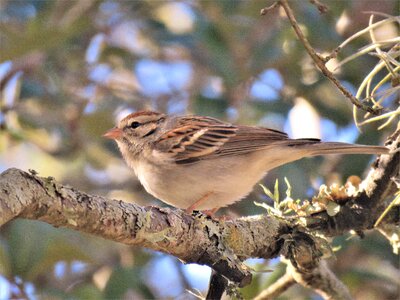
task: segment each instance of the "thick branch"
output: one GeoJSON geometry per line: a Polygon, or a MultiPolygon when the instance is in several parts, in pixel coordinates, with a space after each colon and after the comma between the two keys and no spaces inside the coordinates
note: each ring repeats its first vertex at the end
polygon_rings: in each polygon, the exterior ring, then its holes
{"type": "Polygon", "coordinates": [[[188,263],[196,263],[208,265],[231,280],[243,286],[251,281],[251,275],[240,259],[250,257],[259,257],[270,258],[276,256],[280,252],[281,236],[288,230],[287,226],[283,221],[268,216],[243,218],[234,222],[218,222],[201,215],[187,215],[183,211],[166,208],[148,207],[141,207],[137,205],[90,195],[60,184],[56,182],[51,178],[44,178],[16,169],[9,169],[0,175],[0,226],[17,217],[43,221],[57,227],[66,227],[96,235],[115,241],[130,245],[136,245],[171,254],[188,263]]]}

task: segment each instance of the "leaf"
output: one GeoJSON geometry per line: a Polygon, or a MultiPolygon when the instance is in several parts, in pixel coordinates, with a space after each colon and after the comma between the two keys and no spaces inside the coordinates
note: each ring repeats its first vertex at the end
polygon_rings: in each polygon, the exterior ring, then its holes
{"type": "Polygon", "coordinates": [[[285,176],[284,179],[287,186],[286,195],[288,198],[291,198],[291,189],[292,189],[290,184],[287,178],[285,176]]]}
{"type": "Polygon", "coordinates": [[[279,206],[279,184],[278,179],[276,179],[274,187],[274,199],[273,197],[275,204],[276,208],[280,207],[279,206]]]}
{"type": "Polygon", "coordinates": [[[257,206],[266,209],[269,214],[272,214],[276,216],[282,216],[282,212],[281,211],[276,209],[273,207],[272,207],[265,203],[261,203],[254,201],[253,203],[257,206]]]}
{"type": "Polygon", "coordinates": [[[272,199],[274,199],[274,195],[273,194],[268,188],[261,184],[260,185],[262,188],[265,194],[272,199]]]}

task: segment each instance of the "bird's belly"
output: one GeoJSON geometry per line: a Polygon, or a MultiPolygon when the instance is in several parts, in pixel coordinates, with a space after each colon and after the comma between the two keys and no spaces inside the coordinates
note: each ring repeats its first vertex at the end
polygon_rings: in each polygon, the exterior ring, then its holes
{"type": "Polygon", "coordinates": [[[248,194],[256,183],[265,175],[265,166],[253,163],[253,164],[239,156],[235,160],[222,158],[219,158],[217,163],[213,160],[204,161],[200,164],[180,165],[176,165],[170,168],[165,166],[162,167],[156,166],[148,162],[137,165],[135,170],[141,183],[148,192],[157,198],[173,206],[185,209],[189,207],[194,203],[206,196],[208,197],[198,205],[195,209],[200,210],[206,210],[229,205],[239,200],[248,194]]]}

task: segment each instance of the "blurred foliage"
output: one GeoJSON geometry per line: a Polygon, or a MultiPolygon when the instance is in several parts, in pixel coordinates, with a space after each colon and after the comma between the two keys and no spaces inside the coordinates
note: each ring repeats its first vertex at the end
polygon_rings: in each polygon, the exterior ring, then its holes
{"type": "MultiPolygon", "coordinates": [[[[101,138],[102,134],[127,112],[147,108],[174,113],[190,113],[208,115],[239,123],[267,126],[295,133],[300,127],[307,138],[319,134],[325,139],[350,141],[380,145],[393,128],[393,124],[380,131],[373,123],[360,134],[353,124],[351,105],[314,67],[281,11],[276,10],[261,18],[259,10],[273,1],[101,1],[5,0],[0,2],[0,85],[2,93],[0,107],[0,171],[10,167],[32,169],[82,190],[138,203],[164,205],[146,194],[131,171],[123,163],[114,144],[101,138]],[[299,97],[305,99],[314,112],[313,117],[303,110],[302,122],[293,122],[289,113],[300,107],[299,97]],[[309,121],[314,128],[310,131],[304,127],[309,121]]],[[[160,256],[142,249],[134,249],[98,238],[32,221],[16,220],[1,228],[0,236],[0,297],[21,297],[97,299],[129,298],[133,299],[191,297],[184,289],[205,291],[207,274],[200,270],[195,274],[177,264],[162,267],[155,258],[160,256]],[[154,278],[156,268],[162,268],[174,283],[168,288],[161,288],[165,275],[154,278]]],[[[332,263],[334,269],[349,287],[356,299],[393,299],[399,296],[398,263],[388,242],[375,233],[362,240],[338,238],[334,242],[341,247],[332,263]]],[[[399,14],[397,1],[359,1],[328,1],[329,13],[323,16],[307,1],[292,1],[293,8],[312,45],[319,51],[328,53],[349,36],[367,26],[369,17],[360,11],[374,11],[394,15],[399,14]]],[[[349,174],[362,176],[372,158],[365,156],[311,158],[271,171],[262,184],[271,188],[276,178],[289,177],[295,198],[305,198],[315,194],[321,183],[343,182],[349,174]]],[[[372,56],[363,56],[341,67],[336,74],[353,93],[378,60],[372,56]]],[[[284,265],[263,262],[261,269],[275,269],[273,273],[256,273],[251,286],[243,289],[245,298],[253,297],[282,274],[284,265]]],[[[264,212],[251,201],[269,201],[257,186],[248,199],[230,207],[230,213],[244,215],[264,212]]],[[[366,34],[355,40],[339,53],[342,60],[370,42],[366,34]]],[[[284,294],[280,299],[307,299],[311,297],[310,291],[295,286],[284,294]]],[[[382,31],[399,37],[398,23],[390,23],[382,31]]],[[[387,107],[396,108],[399,98],[396,94],[387,99],[387,107]]],[[[385,74],[378,74],[376,80],[381,80],[385,74]]]]}

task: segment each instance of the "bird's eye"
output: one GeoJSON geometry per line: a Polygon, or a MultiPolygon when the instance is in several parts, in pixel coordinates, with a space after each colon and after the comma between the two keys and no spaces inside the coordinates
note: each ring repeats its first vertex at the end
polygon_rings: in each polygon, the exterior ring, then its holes
{"type": "Polygon", "coordinates": [[[130,126],[130,127],[134,129],[139,127],[141,124],[139,122],[135,121],[131,123],[130,126]]]}

